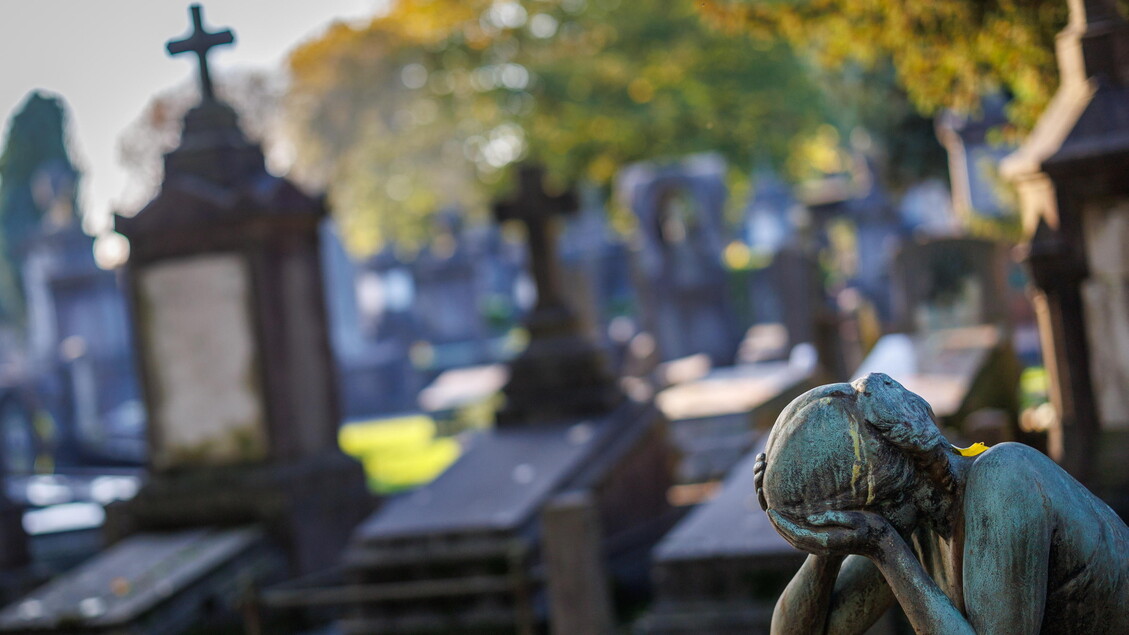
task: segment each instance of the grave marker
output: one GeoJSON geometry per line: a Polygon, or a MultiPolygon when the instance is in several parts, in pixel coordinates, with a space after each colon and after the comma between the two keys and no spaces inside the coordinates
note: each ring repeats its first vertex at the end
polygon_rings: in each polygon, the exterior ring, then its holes
{"type": "Polygon", "coordinates": [[[495,213],[498,221],[518,220],[527,227],[530,262],[537,288],[537,301],[525,323],[530,332],[530,345],[512,364],[511,378],[503,390],[507,403],[498,414],[498,422],[503,425],[518,421],[551,421],[572,416],[587,416],[609,411],[622,398],[602,353],[583,331],[575,314],[565,301],[560,285],[560,266],[556,251],[556,215],[575,212],[576,197],[570,193],[550,195],[544,188],[543,174],[539,169],[526,166],[519,171],[518,189],[513,198],[495,205],[495,213]]]}
{"type": "MultiPolygon", "coordinates": [[[[103,629],[118,632],[179,632],[239,595],[241,587],[263,583],[281,575],[307,573],[334,564],[348,533],[371,505],[360,466],[336,449],[338,414],[321,278],[318,227],[326,213],[322,203],[266,171],[262,151],[244,138],[232,109],[209,94],[205,54],[222,39],[204,34],[182,48],[200,54],[204,101],[187,113],[180,145],[165,156],[165,174],[159,194],[134,217],[116,217],[115,228],[130,240],[131,251],[125,274],[131,297],[139,366],[149,417],[150,477],[133,499],[108,505],[104,530],[113,546],[87,567],[57,579],[2,614],[0,632],[26,632],[30,626],[48,633],[103,629]]],[[[197,34],[201,33],[198,6],[193,11],[197,34]]]]}
{"type": "Polygon", "coordinates": [[[499,218],[521,218],[530,224],[530,255],[538,285],[538,301],[528,320],[532,339],[527,350],[510,364],[510,379],[503,390],[508,401],[495,429],[468,436],[462,457],[434,481],[405,496],[394,499],[355,531],[345,558],[346,586],[309,590],[318,602],[346,607],[340,626],[345,633],[494,630],[508,632],[533,632],[549,618],[544,609],[545,580],[536,574],[544,561],[541,510],[560,492],[579,491],[590,497],[601,528],[599,542],[607,567],[622,580],[639,580],[639,556],[669,525],[666,495],[672,461],[664,439],[663,420],[650,401],[625,400],[604,365],[598,348],[584,337],[558,286],[550,210],[568,207],[542,191],[538,170],[522,169],[518,198],[499,206],[499,218]]]}
{"type": "Polygon", "coordinates": [[[1051,384],[1049,394],[1059,419],[1049,435],[1050,453],[1074,476],[1102,495],[1116,498],[1115,504],[1124,514],[1129,508],[1125,493],[1129,474],[1124,468],[1129,427],[1129,406],[1125,398],[1125,380],[1129,375],[1129,342],[1125,329],[1125,294],[1129,286],[1129,268],[1124,265],[1124,246],[1129,237],[1129,74],[1129,24],[1111,1],[1101,0],[1070,0],[1070,21],[1056,40],[1060,79],[1058,91],[1028,139],[1000,166],[1002,175],[1016,184],[1027,242],[1022,246],[1036,292],[1033,299],[1043,343],[1043,354],[1051,384]]]}
{"type": "Polygon", "coordinates": [[[722,210],[727,193],[724,181],[724,162],[716,155],[698,155],[671,166],[639,164],[626,169],[620,177],[620,187],[639,222],[640,244],[636,256],[639,278],[640,309],[644,328],[655,336],[660,358],[667,361],[705,352],[716,367],[732,364],[741,338],[730,300],[726,272],[721,262],[723,229],[722,210]]]}

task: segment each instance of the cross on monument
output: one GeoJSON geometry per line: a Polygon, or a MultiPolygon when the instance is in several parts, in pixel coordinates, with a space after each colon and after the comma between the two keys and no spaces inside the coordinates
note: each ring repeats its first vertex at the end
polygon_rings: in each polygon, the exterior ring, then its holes
{"type": "Polygon", "coordinates": [[[525,165],[519,170],[517,190],[512,198],[495,204],[494,211],[497,221],[518,220],[526,226],[528,247],[537,291],[537,303],[535,311],[553,308],[564,308],[560,286],[559,268],[553,229],[553,216],[576,212],[577,198],[574,192],[570,191],[557,195],[551,195],[544,190],[544,171],[539,167],[525,165]]]}
{"type": "Polygon", "coordinates": [[[165,45],[170,56],[193,51],[198,56],[201,93],[204,101],[213,101],[215,97],[207,62],[207,54],[212,47],[234,43],[234,35],[230,29],[210,33],[204,29],[202,22],[202,7],[198,4],[193,4],[190,8],[193,25],[193,30],[189,36],[180,40],[171,40],[165,45]]]}

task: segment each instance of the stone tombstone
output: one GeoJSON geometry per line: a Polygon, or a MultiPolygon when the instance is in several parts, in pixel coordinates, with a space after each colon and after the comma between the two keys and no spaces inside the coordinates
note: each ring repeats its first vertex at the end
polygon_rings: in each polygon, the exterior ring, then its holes
{"type": "Polygon", "coordinates": [[[753,176],[754,192],[747,205],[744,216],[744,240],[751,249],[769,253],[773,253],[792,241],[796,231],[793,217],[797,214],[796,207],[798,203],[788,184],[781,180],[774,170],[766,167],[757,170],[753,176]]]}
{"type": "Polygon", "coordinates": [[[430,244],[421,252],[412,268],[415,291],[413,303],[413,314],[421,329],[421,337],[435,344],[475,341],[481,342],[487,336],[476,296],[476,267],[463,243],[462,219],[458,211],[448,210],[437,215],[430,244]]]}
{"type": "Polygon", "coordinates": [[[420,328],[412,313],[415,296],[415,289],[410,262],[406,262],[398,256],[394,246],[388,246],[356,266],[357,271],[349,291],[357,306],[359,339],[338,355],[343,368],[340,380],[344,396],[344,414],[347,419],[409,411],[415,408],[415,399],[425,380],[411,362],[411,346],[419,337],[420,328]]]}
{"type": "Polygon", "coordinates": [[[1050,433],[1050,453],[1075,476],[1111,499],[1124,514],[1129,509],[1126,440],[1119,440],[1129,433],[1129,409],[1124,390],[1129,373],[1129,343],[1125,297],[1129,287],[1124,245],[1129,235],[1129,114],[1129,26],[1113,2],[1105,0],[1070,0],[1070,22],[1056,40],[1060,79],[1059,90],[1027,141],[1001,165],[1001,173],[1016,185],[1027,240],[1022,247],[1035,289],[1034,300],[1051,387],[1049,393],[1060,420],[1050,433]]]}
{"type": "Polygon", "coordinates": [[[629,254],[623,242],[617,239],[607,221],[607,211],[601,201],[599,191],[593,187],[581,188],[580,209],[576,215],[567,219],[560,240],[564,287],[571,305],[576,307],[585,330],[593,332],[601,340],[607,337],[607,327],[612,319],[630,314],[633,302],[630,274],[629,254]]]}
{"type": "Polygon", "coordinates": [[[1007,287],[1008,249],[1003,243],[977,238],[936,238],[907,242],[896,254],[892,271],[894,329],[903,332],[921,332],[985,324],[1006,324],[1008,320],[1007,287]]]}
{"type": "Polygon", "coordinates": [[[655,334],[661,359],[669,360],[705,352],[715,365],[727,365],[733,362],[740,336],[729,297],[726,272],[721,261],[724,231],[722,213],[726,195],[724,162],[716,155],[698,155],[669,166],[638,164],[627,168],[619,179],[619,187],[639,222],[640,243],[636,254],[643,328],[655,334]]]}
{"type": "Polygon", "coordinates": [[[997,181],[1000,161],[1016,149],[1014,145],[988,139],[992,130],[1007,123],[1005,109],[1007,102],[1002,95],[996,94],[982,98],[980,115],[959,115],[950,111],[944,112],[937,120],[937,135],[948,155],[952,205],[955,215],[966,222],[974,213],[997,217],[1007,212],[1007,207],[1000,195],[1000,185],[997,181]]]}
{"type": "Polygon", "coordinates": [[[244,137],[232,108],[214,97],[205,54],[211,47],[233,42],[231,31],[204,32],[199,7],[193,5],[194,31],[187,39],[168,43],[169,53],[194,52],[199,58],[202,102],[186,113],[180,145],[165,156],[165,174],[158,195],[134,216],[116,216],[115,228],[131,242],[125,273],[136,332],[136,347],[148,417],[150,480],[135,499],[110,510],[106,528],[116,536],[150,528],[267,521],[288,547],[296,571],[327,565],[338,549],[327,536],[342,536],[364,512],[363,478],[359,467],[337,449],[338,406],[323,284],[319,228],[327,213],[321,199],[309,197],[285,179],[266,172],[262,150],[244,137]],[[318,523],[298,522],[297,508],[313,505],[323,509],[318,523]],[[332,496],[320,489],[332,485],[332,496]]]}
{"type": "Polygon", "coordinates": [[[359,264],[346,252],[333,223],[322,227],[322,247],[327,287],[327,307],[331,323],[330,333],[337,369],[338,390],[344,419],[351,420],[382,414],[411,410],[422,380],[412,365],[409,353],[416,331],[410,312],[413,293],[410,269],[396,257],[390,247],[359,264]]]}
{"type": "Polygon", "coordinates": [[[28,318],[29,352],[40,391],[61,428],[54,459],[62,464],[107,461],[141,464],[146,460],[138,380],[133,358],[132,331],[125,300],[116,272],[101,270],[94,261],[93,242],[76,224],[44,225],[38,233],[26,241],[22,270],[28,318]]]}
{"type": "Polygon", "coordinates": [[[468,256],[476,265],[476,292],[489,335],[493,338],[504,338],[511,329],[531,308],[535,300],[532,283],[527,272],[527,255],[525,246],[515,239],[504,235],[497,225],[490,223],[467,228],[464,241],[468,250],[468,256]]]}
{"type": "Polygon", "coordinates": [[[622,399],[604,354],[583,330],[576,314],[566,300],[561,283],[560,266],[556,253],[556,214],[575,212],[576,200],[572,193],[552,194],[544,189],[543,174],[539,168],[525,166],[519,171],[518,188],[512,199],[495,204],[495,215],[499,221],[517,220],[526,226],[531,267],[537,287],[537,302],[524,322],[530,333],[529,346],[511,364],[511,377],[503,391],[507,402],[497,416],[499,424],[526,422],[535,419],[544,421],[606,412],[622,399]]]}
{"type": "Polygon", "coordinates": [[[635,624],[634,632],[649,635],[696,635],[702,633],[768,633],[771,622],[773,605],[804,558],[804,554],[790,545],[774,532],[771,524],[758,505],[751,475],[757,454],[763,450],[766,434],[761,432],[755,447],[729,473],[716,495],[691,509],[651,552],[654,599],[648,610],[635,624]]]}
{"type": "Polygon", "coordinates": [[[779,178],[775,171],[767,167],[761,167],[752,176],[754,191],[746,206],[742,229],[744,242],[749,248],[754,260],[754,266],[747,272],[746,296],[743,300],[747,312],[746,323],[753,325],[772,323],[782,325],[785,321],[779,288],[775,285],[771,260],[778,251],[795,242],[796,236],[795,219],[798,203],[788,185],[779,178]]]}
{"type": "Polygon", "coordinates": [[[874,305],[882,321],[889,321],[891,314],[890,279],[894,257],[902,241],[903,229],[892,200],[881,181],[881,173],[875,161],[868,157],[865,161],[866,166],[865,175],[859,186],[862,193],[846,203],[846,212],[857,227],[857,272],[855,284],[874,305]]]}
{"type": "Polygon", "coordinates": [[[495,206],[498,220],[514,220],[526,225],[530,260],[538,298],[525,323],[532,337],[526,350],[509,364],[509,380],[502,389],[506,402],[495,427],[465,436],[461,457],[436,479],[413,492],[391,500],[355,530],[344,559],[345,586],[280,593],[272,601],[293,606],[312,604],[309,598],[346,607],[338,628],[344,633],[493,632],[541,633],[549,614],[569,609],[561,589],[588,587],[571,576],[608,569],[623,585],[645,580],[643,554],[670,524],[670,509],[666,496],[673,460],[665,440],[665,422],[652,401],[623,399],[598,349],[584,334],[562,291],[554,237],[554,215],[576,209],[573,197],[548,191],[540,170],[526,165],[519,170],[516,194],[495,206]],[[564,492],[577,492],[591,503],[586,568],[570,569],[569,580],[546,581],[545,565],[559,570],[562,533],[542,525],[546,506],[564,492]]]}

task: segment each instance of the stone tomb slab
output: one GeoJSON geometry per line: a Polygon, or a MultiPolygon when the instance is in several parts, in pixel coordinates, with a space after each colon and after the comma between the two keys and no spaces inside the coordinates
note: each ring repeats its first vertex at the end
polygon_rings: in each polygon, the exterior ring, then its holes
{"type": "Polygon", "coordinates": [[[698,483],[721,479],[751,446],[757,429],[768,429],[784,406],[809,386],[814,368],[808,364],[783,362],[759,362],[715,369],[700,379],[676,385],[666,389],[656,396],[656,404],[671,423],[672,439],[683,455],[676,475],[679,483],[698,483]]]}
{"type": "Polygon", "coordinates": [[[0,611],[0,632],[49,632],[178,633],[198,623],[208,613],[205,607],[217,605],[230,610],[245,590],[240,587],[281,574],[281,559],[268,547],[261,529],[250,526],[230,529],[203,528],[170,532],[137,534],[116,544],[72,571],[54,580],[0,611]]]}
{"type": "Polygon", "coordinates": [[[344,607],[343,619],[338,624],[344,633],[480,632],[529,632],[544,621],[543,573],[540,568],[540,511],[552,497],[564,491],[583,490],[591,492],[603,529],[603,549],[615,577],[628,583],[647,574],[637,566],[673,520],[666,498],[670,461],[662,417],[652,405],[627,402],[605,416],[495,429],[473,437],[463,456],[433,483],[391,501],[355,531],[344,558],[345,586],[306,590],[307,603],[344,607]]]}
{"type": "Polygon", "coordinates": [[[762,451],[768,433],[763,433],[755,447],[734,467],[716,497],[700,505],[687,515],[653,550],[653,577],[656,599],[651,612],[636,625],[636,632],[669,635],[679,634],[767,632],[776,598],[807,555],[792,547],[779,536],[758,504],[753,484],[753,469],[756,454],[762,451]]]}
{"type": "Polygon", "coordinates": [[[958,427],[969,413],[980,408],[1001,408],[1014,414],[1016,410],[1016,391],[1019,373],[1018,361],[1000,328],[992,325],[983,325],[915,334],[890,334],[881,338],[853,375],[860,378],[871,372],[883,372],[926,400],[943,426],[958,427]]]}
{"type": "Polygon", "coordinates": [[[393,539],[431,533],[482,532],[511,530],[530,519],[549,492],[574,472],[586,456],[603,422],[584,421],[569,425],[508,430],[503,433],[492,431],[471,437],[462,457],[435,481],[403,497],[388,501],[382,510],[363,524],[355,533],[359,541],[393,539]]]}

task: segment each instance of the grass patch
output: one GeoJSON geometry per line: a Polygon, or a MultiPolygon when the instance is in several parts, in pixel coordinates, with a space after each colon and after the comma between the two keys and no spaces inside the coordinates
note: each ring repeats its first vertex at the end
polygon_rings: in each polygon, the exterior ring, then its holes
{"type": "Polygon", "coordinates": [[[379,494],[388,494],[420,486],[434,479],[459,457],[461,447],[454,438],[436,436],[436,424],[430,417],[423,415],[409,416],[347,423],[339,430],[339,445],[343,452],[359,460],[363,465],[370,489],[379,494]]]}

